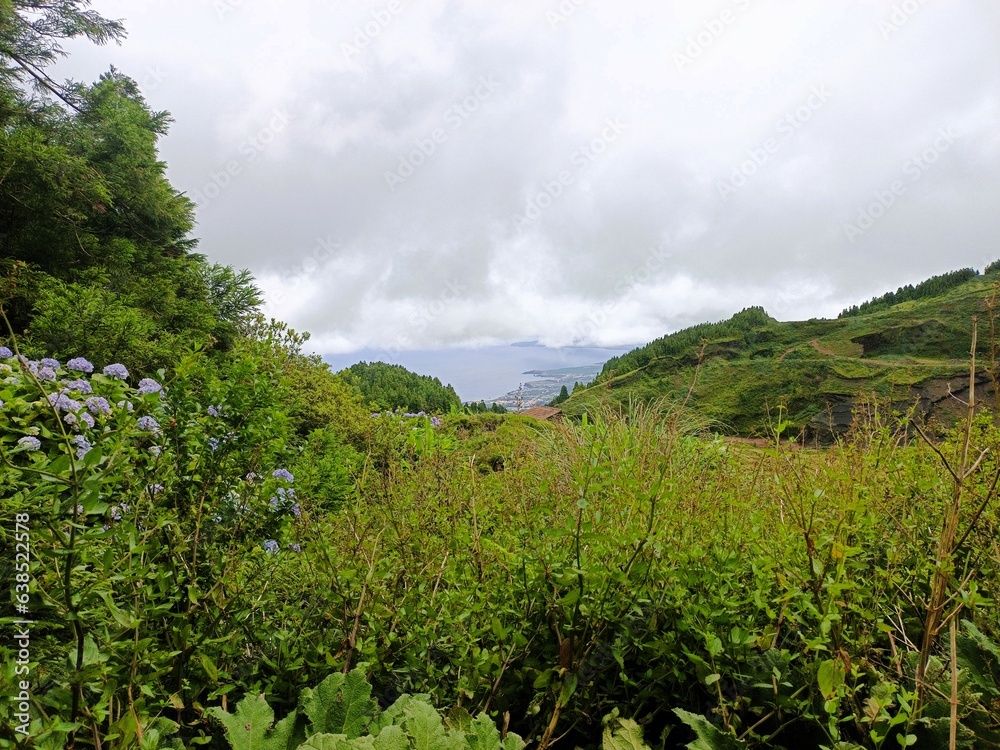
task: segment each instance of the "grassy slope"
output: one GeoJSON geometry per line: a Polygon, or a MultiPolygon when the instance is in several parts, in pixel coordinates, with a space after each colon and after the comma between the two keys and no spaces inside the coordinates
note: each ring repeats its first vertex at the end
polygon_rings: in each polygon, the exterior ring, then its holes
{"type": "MultiPolygon", "coordinates": [[[[719,431],[736,434],[761,434],[769,424],[779,422],[779,407],[786,409],[781,418],[802,429],[811,418],[862,393],[874,393],[901,401],[912,398],[912,388],[935,378],[952,377],[967,371],[973,316],[980,313],[1000,273],[978,277],[936,297],[903,303],[883,311],[835,320],[819,319],[797,322],[770,321],[750,336],[707,341],[704,362],[690,403],[717,424],[719,431]]],[[[568,414],[578,415],[607,400],[626,404],[630,399],[649,400],[664,396],[683,397],[693,380],[698,352],[694,345],[678,356],[657,357],[637,370],[610,378],[574,395],[561,406],[568,414]]]]}

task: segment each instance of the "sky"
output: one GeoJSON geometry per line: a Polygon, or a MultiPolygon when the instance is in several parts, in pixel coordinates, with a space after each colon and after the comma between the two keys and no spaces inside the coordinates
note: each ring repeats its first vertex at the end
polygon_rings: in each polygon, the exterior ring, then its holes
{"type": "Polygon", "coordinates": [[[199,249],[213,261],[251,269],[267,296],[266,312],[312,334],[313,350],[338,355],[369,348],[392,352],[537,341],[547,346],[639,344],[695,323],[725,318],[753,304],[784,320],[834,316],[846,306],[952,268],[982,266],[1000,257],[1000,8],[993,0],[722,1],[604,0],[341,0],[337,2],[257,0],[94,0],[94,10],[125,22],[129,37],[118,47],[72,42],[55,76],[94,81],[110,64],[136,79],[153,109],[170,111],[176,121],[160,146],[173,185],[197,201],[199,249]]]}

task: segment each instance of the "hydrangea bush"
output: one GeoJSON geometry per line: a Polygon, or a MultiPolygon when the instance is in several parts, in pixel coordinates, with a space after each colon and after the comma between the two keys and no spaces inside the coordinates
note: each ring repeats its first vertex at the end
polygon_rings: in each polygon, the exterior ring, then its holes
{"type": "MultiPolygon", "coordinates": [[[[59,746],[74,729],[97,726],[100,735],[141,736],[135,716],[153,726],[166,706],[185,706],[173,717],[196,727],[201,719],[194,706],[218,699],[240,681],[248,633],[265,640],[268,626],[261,626],[261,581],[272,580],[276,567],[293,566],[303,547],[304,499],[298,496],[288,461],[297,455],[289,442],[290,426],[275,405],[279,395],[273,365],[249,352],[224,359],[195,354],[184,357],[169,380],[164,372],[131,385],[129,369],[117,362],[100,367],[80,356],[65,362],[20,358],[8,346],[0,346],[0,486],[4,486],[3,517],[29,513],[32,533],[32,657],[36,663],[34,693],[44,712],[36,712],[33,734],[59,746]],[[121,695],[133,695],[133,707],[122,712],[121,695]]],[[[13,664],[0,645],[0,661],[13,664]]]]}

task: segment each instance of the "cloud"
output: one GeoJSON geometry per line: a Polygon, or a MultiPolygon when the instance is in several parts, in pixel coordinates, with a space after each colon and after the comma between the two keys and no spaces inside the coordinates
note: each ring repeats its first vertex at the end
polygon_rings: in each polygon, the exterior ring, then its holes
{"type": "Polygon", "coordinates": [[[269,294],[271,311],[312,335],[318,349],[420,348],[532,339],[553,343],[636,343],[758,303],[783,319],[836,314],[843,306],[928,275],[995,259],[1000,191],[1000,22],[1000,10],[982,3],[862,2],[846,5],[725,0],[711,4],[518,0],[498,5],[452,0],[296,4],[294,11],[274,0],[176,0],[172,3],[96,0],[95,9],[126,21],[131,37],[120,49],[75,45],[61,73],[91,80],[111,63],[145,83],[152,106],[171,110],[177,122],[162,147],[175,186],[199,197],[200,249],[216,261],[251,268],[269,294]],[[906,188],[860,235],[849,232],[896,181],[906,188]],[[914,173],[914,162],[932,150],[943,128],[954,140],[914,173]],[[282,112],[288,124],[272,127],[282,112]]]}

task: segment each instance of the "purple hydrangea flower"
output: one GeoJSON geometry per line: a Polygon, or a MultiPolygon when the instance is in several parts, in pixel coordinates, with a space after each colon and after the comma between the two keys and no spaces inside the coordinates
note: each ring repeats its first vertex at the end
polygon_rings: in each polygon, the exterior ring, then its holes
{"type": "Polygon", "coordinates": [[[277,541],[273,540],[266,540],[263,544],[264,550],[270,554],[277,554],[279,549],[279,545],[277,541]]]}
{"type": "Polygon", "coordinates": [[[85,405],[88,411],[95,416],[104,415],[109,415],[111,412],[111,408],[109,403],[104,397],[94,396],[86,400],[85,405]]]}
{"type": "Polygon", "coordinates": [[[76,391],[86,395],[87,394],[91,394],[93,391],[91,384],[87,380],[81,379],[74,380],[65,382],[65,388],[70,391],[76,391]]]}
{"type": "Polygon", "coordinates": [[[4,405],[4,403],[1,399],[0,401],[0,407],[1,409],[4,405]]]}
{"type": "Polygon", "coordinates": [[[105,376],[123,380],[127,379],[129,375],[128,371],[125,366],[119,363],[114,363],[109,365],[108,365],[103,369],[103,373],[105,376]]]}
{"type": "Polygon", "coordinates": [[[221,406],[217,407],[211,404],[207,409],[208,414],[213,417],[221,417],[221,406]]]}
{"type": "Polygon", "coordinates": [[[4,346],[0,346],[0,359],[8,359],[13,357],[13,352],[8,347],[4,346]]]}
{"type": "Polygon", "coordinates": [[[145,432],[156,433],[160,432],[160,427],[157,421],[151,416],[143,416],[137,420],[136,425],[139,429],[145,432]]]}
{"type": "Polygon", "coordinates": [[[297,519],[301,518],[302,514],[300,504],[296,503],[291,506],[291,511],[294,517],[297,519]]]}
{"type": "Polygon", "coordinates": [[[82,435],[76,435],[70,442],[78,449],[76,453],[77,459],[82,459],[92,447],[91,443],[82,435]]]}
{"type": "Polygon", "coordinates": [[[82,408],[79,402],[70,398],[63,392],[49,394],[48,399],[49,403],[61,411],[70,411],[75,412],[82,408]]]}
{"type": "Polygon", "coordinates": [[[152,496],[156,496],[163,492],[165,488],[162,484],[154,483],[156,484],[151,484],[146,487],[147,492],[152,496]]]}
{"type": "Polygon", "coordinates": [[[153,394],[162,391],[162,386],[156,381],[150,378],[143,378],[139,383],[138,392],[143,395],[153,394]]]}
{"type": "Polygon", "coordinates": [[[91,374],[94,370],[94,365],[86,359],[81,357],[77,357],[69,360],[66,365],[66,369],[91,374]]]}
{"type": "Polygon", "coordinates": [[[36,375],[39,380],[47,382],[56,382],[56,375],[54,370],[49,367],[42,367],[37,371],[36,375]]]}
{"type": "Polygon", "coordinates": [[[154,446],[149,447],[149,452],[155,457],[159,457],[162,453],[162,449],[158,446],[154,446]]]}
{"type": "Polygon", "coordinates": [[[41,442],[38,438],[31,436],[26,436],[19,439],[17,444],[25,449],[26,451],[31,452],[40,450],[41,446],[41,442]]]}
{"type": "Polygon", "coordinates": [[[79,417],[82,422],[86,425],[88,429],[93,429],[95,426],[95,421],[93,417],[90,413],[85,412],[81,412],[79,417]]]}
{"type": "Polygon", "coordinates": [[[259,476],[254,472],[250,472],[245,476],[245,481],[251,483],[259,479],[259,476]]]}
{"type": "Polygon", "coordinates": [[[59,370],[61,366],[58,360],[51,358],[42,358],[39,363],[44,367],[49,368],[53,370],[59,370]]]}
{"type": "Polygon", "coordinates": [[[117,505],[110,508],[110,516],[112,521],[121,521],[123,516],[123,508],[117,505]]]}
{"type": "Polygon", "coordinates": [[[280,504],[280,499],[277,497],[272,497],[269,502],[270,506],[272,512],[278,512],[280,504]]]}
{"type": "Polygon", "coordinates": [[[442,422],[441,418],[437,417],[431,417],[431,420],[432,426],[436,428],[441,426],[442,422]]]}
{"type": "Polygon", "coordinates": [[[208,440],[208,444],[211,450],[215,451],[219,448],[220,444],[220,440],[215,437],[210,437],[208,440]]]}
{"type": "Polygon", "coordinates": [[[272,477],[282,479],[290,483],[294,482],[294,476],[290,472],[283,468],[280,468],[275,470],[272,474],[272,477]]]}
{"type": "Polygon", "coordinates": [[[288,545],[288,549],[292,551],[297,553],[301,552],[301,546],[297,543],[293,543],[288,545]]]}

